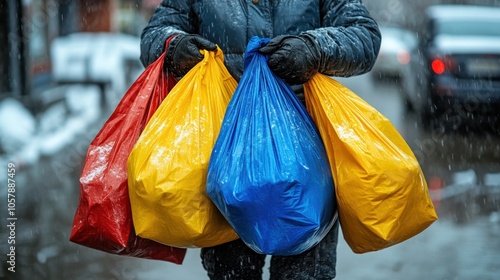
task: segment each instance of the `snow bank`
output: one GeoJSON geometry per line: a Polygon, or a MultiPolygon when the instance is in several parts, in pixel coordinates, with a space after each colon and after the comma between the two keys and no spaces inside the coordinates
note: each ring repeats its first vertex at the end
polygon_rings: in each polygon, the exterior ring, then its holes
{"type": "Polygon", "coordinates": [[[13,98],[6,98],[0,104],[0,149],[7,153],[12,153],[17,151],[27,144],[32,138],[36,131],[36,121],[29,110],[26,109],[22,103],[13,98]]]}
{"type": "Polygon", "coordinates": [[[76,85],[67,87],[64,103],[55,104],[39,116],[38,120],[19,102],[13,99],[6,99],[0,103],[0,144],[5,154],[0,162],[5,161],[15,162],[18,166],[27,166],[35,164],[38,160],[40,156],[51,156],[78,139],[75,138],[86,132],[91,124],[95,123],[101,116],[100,105],[100,94],[99,90],[96,86],[76,85]]]}

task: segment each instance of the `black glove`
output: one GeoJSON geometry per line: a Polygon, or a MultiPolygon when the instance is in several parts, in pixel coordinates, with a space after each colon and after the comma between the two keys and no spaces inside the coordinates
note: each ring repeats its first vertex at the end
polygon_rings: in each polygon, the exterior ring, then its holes
{"type": "Polygon", "coordinates": [[[308,81],[312,76],[318,72],[320,59],[320,54],[316,47],[310,38],[302,36],[283,35],[274,38],[265,46],[258,49],[261,53],[270,55],[268,60],[268,64],[270,68],[276,75],[284,80],[291,85],[302,84],[308,81]]]}
{"type": "Polygon", "coordinates": [[[205,57],[199,52],[203,49],[213,51],[217,48],[216,44],[211,42],[204,38],[198,35],[186,34],[179,34],[173,39],[172,39],[166,52],[165,63],[168,71],[172,72],[175,76],[180,77],[184,76],[187,72],[203,59],[205,57]]]}

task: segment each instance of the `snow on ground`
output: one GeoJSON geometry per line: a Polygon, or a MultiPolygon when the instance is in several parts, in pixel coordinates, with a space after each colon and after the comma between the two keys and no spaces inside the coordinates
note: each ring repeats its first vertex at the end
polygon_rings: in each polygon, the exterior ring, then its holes
{"type": "MultiPolygon", "coordinates": [[[[76,136],[83,132],[100,117],[99,93],[97,88],[86,86],[73,86],[68,91],[66,97],[66,104],[70,113],[67,119],[60,128],[53,132],[49,133],[42,133],[39,140],[36,141],[40,143],[40,152],[45,155],[52,155],[66,145],[74,142],[76,136]]],[[[57,121],[55,120],[47,119],[46,122],[57,121]]]]}
{"type": "Polygon", "coordinates": [[[99,119],[100,115],[99,92],[97,88],[93,86],[78,85],[69,87],[67,89],[64,102],[55,104],[37,118],[35,118],[19,101],[12,99],[5,99],[0,104],[0,144],[6,155],[0,156],[0,162],[8,161],[17,163],[18,165],[29,166],[35,164],[38,160],[40,156],[49,156],[59,151],[66,146],[74,142],[77,136],[88,129],[90,125],[99,119]]]}
{"type": "Polygon", "coordinates": [[[7,153],[11,153],[20,149],[29,142],[36,131],[36,120],[32,115],[22,104],[22,103],[13,98],[5,98],[0,104],[0,147],[7,153]]]}

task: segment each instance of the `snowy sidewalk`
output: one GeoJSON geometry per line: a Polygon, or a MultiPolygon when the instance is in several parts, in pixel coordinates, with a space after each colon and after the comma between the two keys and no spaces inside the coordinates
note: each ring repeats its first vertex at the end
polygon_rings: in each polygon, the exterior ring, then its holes
{"type": "MultiPolygon", "coordinates": [[[[380,251],[361,254],[354,254],[340,233],[339,238],[339,245],[337,251],[337,276],[334,280],[377,280],[396,279],[415,280],[430,279],[467,280],[471,279],[496,280],[500,272],[497,256],[500,252],[500,221],[498,216],[493,215],[489,217],[481,217],[467,225],[458,225],[449,220],[438,220],[422,233],[404,242],[380,251]]],[[[188,249],[184,264],[178,265],[166,262],[114,256],[110,257],[118,261],[112,269],[116,275],[116,279],[125,280],[208,280],[206,273],[202,267],[198,249],[188,249]]],[[[266,258],[263,280],[269,279],[268,267],[270,258],[266,258]]]]}

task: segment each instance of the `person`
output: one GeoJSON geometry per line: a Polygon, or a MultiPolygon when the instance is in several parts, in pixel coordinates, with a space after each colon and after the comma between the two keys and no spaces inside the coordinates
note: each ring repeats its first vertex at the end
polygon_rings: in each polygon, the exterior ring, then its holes
{"type": "MultiPolygon", "coordinates": [[[[370,15],[361,0],[322,0],[310,1],[288,0],[249,0],[245,1],[223,0],[202,1],[198,0],[164,0],[156,9],[149,22],[141,34],[141,61],[146,66],[158,59],[162,53],[166,51],[166,69],[178,77],[182,77],[197,63],[202,60],[201,49],[215,51],[218,45],[223,52],[225,65],[233,77],[239,81],[243,72],[243,61],[246,45],[251,37],[271,38],[267,45],[258,50],[268,55],[268,65],[273,72],[292,86],[298,97],[303,101],[303,84],[318,72],[331,76],[347,77],[366,73],[372,69],[380,47],[381,36],[378,25],[370,15]],[[167,50],[165,50],[165,41],[174,35],[167,50]]],[[[337,220],[332,229],[317,245],[301,254],[292,256],[272,256],[270,263],[270,279],[278,280],[334,279],[335,273],[339,224],[337,220]]],[[[262,279],[265,255],[257,254],[239,239],[234,241],[208,248],[201,248],[201,262],[211,280],[231,279],[242,280],[262,279]]]]}

